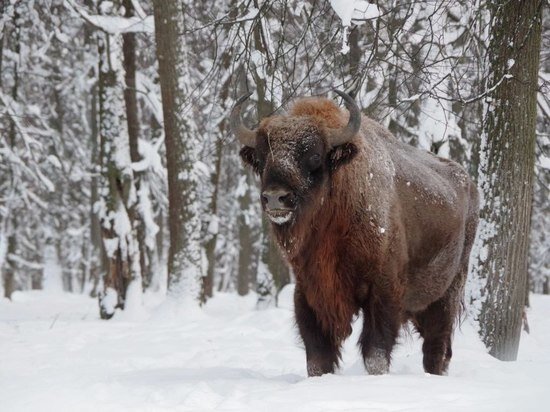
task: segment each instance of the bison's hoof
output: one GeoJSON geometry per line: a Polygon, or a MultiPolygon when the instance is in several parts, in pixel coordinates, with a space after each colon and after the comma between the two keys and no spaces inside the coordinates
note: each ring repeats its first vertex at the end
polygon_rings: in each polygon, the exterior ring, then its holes
{"type": "Polygon", "coordinates": [[[365,366],[367,370],[370,375],[378,375],[385,374],[389,372],[389,362],[385,350],[378,348],[374,348],[370,353],[364,360],[365,366]]]}
{"type": "Polygon", "coordinates": [[[310,377],[321,376],[321,375],[329,373],[333,373],[333,368],[327,365],[326,364],[324,368],[319,362],[309,361],[307,363],[307,368],[308,376],[310,377]]]}
{"type": "Polygon", "coordinates": [[[308,376],[311,377],[317,376],[321,376],[323,373],[322,369],[317,365],[313,364],[308,364],[307,367],[308,376]]]}

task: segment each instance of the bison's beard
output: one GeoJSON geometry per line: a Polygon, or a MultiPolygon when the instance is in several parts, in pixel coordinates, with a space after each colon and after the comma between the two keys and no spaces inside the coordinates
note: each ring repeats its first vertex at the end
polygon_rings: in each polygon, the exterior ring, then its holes
{"type": "Polygon", "coordinates": [[[297,194],[297,201],[294,209],[289,211],[289,214],[274,216],[265,211],[271,222],[271,228],[279,246],[288,259],[291,259],[302,251],[305,244],[311,241],[311,236],[315,236],[318,232],[317,227],[320,223],[317,218],[323,206],[324,192],[320,191],[313,192],[310,191],[297,194]]]}

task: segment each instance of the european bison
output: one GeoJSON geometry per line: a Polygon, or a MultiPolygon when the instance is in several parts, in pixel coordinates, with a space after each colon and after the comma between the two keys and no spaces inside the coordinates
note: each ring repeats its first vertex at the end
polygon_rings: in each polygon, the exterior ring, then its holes
{"type": "Polygon", "coordinates": [[[261,177],[261,204],[272,225],[273,233],[296,275],[295,302],[296,321],[306,350],[308,376],[332,373],[339,362],[341,342],[350,335],[352,318],[362,309],[363,327],[359,342],[365,365],[370,375],[388,372],[392,349],[402,324],[410,319],[423,338],[423,364],[426,372],[439,375],[446,371],[452,355],[451,344],[454,325],[460,315],[469,257],[478,221],[478,196],[476,187],[463,168],[456,163],[400,142],[383,126],[364,116],[352,98],[343,92],[335,91],[344,101],[348,111],[342,110],[331,100],[323,98],[304,98],[297,101],[288,115],[265,117],[255,131],[243,125],[240,112],[247,95],[238,101],[231,114],[231,128],[242,144],[241,157],[261,177]]]}

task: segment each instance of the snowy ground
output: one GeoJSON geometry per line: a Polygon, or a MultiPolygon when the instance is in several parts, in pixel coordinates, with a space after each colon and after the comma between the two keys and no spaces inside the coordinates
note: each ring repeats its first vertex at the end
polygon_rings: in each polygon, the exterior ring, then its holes
{"type": "Polygon", "coordinates": [[[342,369],[339,374],[307,379],[305,369],[305,356],[294,327],[290,299],[291,290],[287,290],[280,309],[254,310],[255,299],[222,294],[209,302],[203,310],[190,313],[151,298],[146,311],[132,316],[120,314],[111,321],[99,321],[96,301],[83,296],[40,292],[15,293],[13,302],[0,301],[0,411],[200,411],[207,410],[266,411],[547,411],[550,386],[550,296],[533,296],[529,317],[531,334],[522,336],[519,361],[506,363],[497,361],[486,354],[467,321],[455,338],[454,356],[448,377],[424,375],[421,366],[420,345],[415,336],[406,334],[402,337],[389,376],[368,376],[363,368],[355,345],[358,329],[346,344],[342,369]]]}

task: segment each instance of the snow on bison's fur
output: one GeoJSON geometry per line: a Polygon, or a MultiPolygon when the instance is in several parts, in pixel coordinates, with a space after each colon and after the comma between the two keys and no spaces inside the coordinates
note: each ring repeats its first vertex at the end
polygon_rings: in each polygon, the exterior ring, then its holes
{"type": "Polygon", "coordinates": [[[246,95],[238,101],[231,115],[231,128],[242,144],[241,156],[261,177],[261,206],[271,221],[273,232],[281,249],[296,275],[295,302],[296,321],[306,349],[307,371],[310,376],[333,372],[338,363],[342,341],[350,335],[352,318],[362,310],[363,327],[359,343],[368,373],[377,374],[388,372],[392,349],[402,324],[410,319],[423,338],[423,364],[426,372],[440,374],[445,373],[452,355],[451,343],[454,326],[460,314],[469,255],[478,222],[478,196],[476,187],[462,167],[456,163],[400,142],[381,125],[362,115],[354,100],[345,93],[336,91],[343,99],[348,110],[342,110],[333,101],[323,98],[304,98],[296,101],[289,115],[265,117],[255,131],[242,124],[240,111],[246,95]]]}

